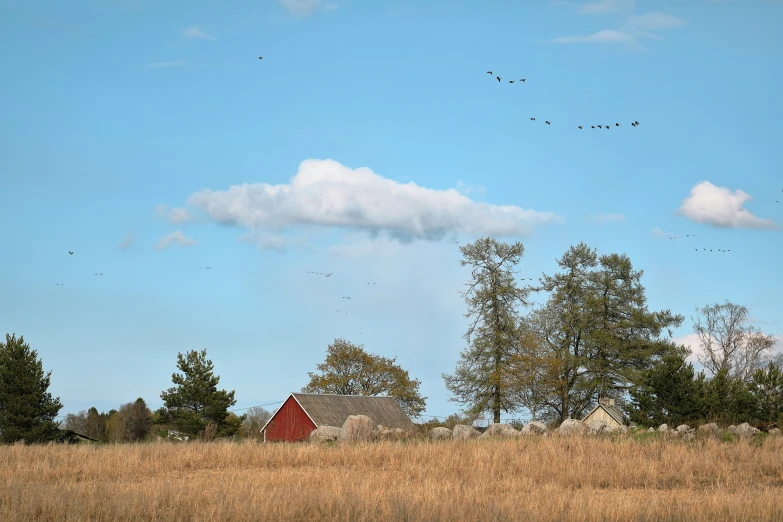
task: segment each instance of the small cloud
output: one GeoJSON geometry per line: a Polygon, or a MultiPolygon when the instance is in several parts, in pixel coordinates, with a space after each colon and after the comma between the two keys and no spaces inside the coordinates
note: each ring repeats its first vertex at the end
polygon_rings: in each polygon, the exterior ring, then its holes
{"type": "Polygon", "coordinates": [[[329,252],[338,257],[355,259],[371,257],[387,259],[399,253],[402,248],[401,244],[387,238],[363,238],[359,239],[354,237],[353,241],[349,241],[341,244],[330,246],[329,252]]]}
{"type": "Polygon", "coordinates": [[[555,38],[551,42],[564,44],[571,43],[594,43],[617,44],[623,44],[632,45],[636,44],[636,40],[633,35],[626,32],[615,30],[604,30],[585,36],[571,36],[555,38]]]}
{"type": "Polygon", "coordinates": [[[181,67],[187,64],[187,61],[181,60],[179,61],[153,62],[148,65],[148,68],[158,69],[165,68],[181,67]]]}
{"type": "Polygon", "coordinates": [[[183,34],[186,38],[193,39],[203,39],[216,40],[216,37],[213,36],[202,31],[199,27],[195,26],[191,26],[183,29],[183,34]]]}
{"type": "Polygon", "coordinates": [[[673,237],[673,234],[672,234],[665,232],[661,229],[657,227],[653,229],[652,234],[653,237],[663,239],[673,237]]]}
{"type": "Polygon", "coordinates": [[[641,29],[650,30],[667,30],[684,24],[683,20],[679,18],[659,12],[652,12],[647,14],[632,16],[629,18],[628,23],[633,26],[641,29]]]}
{"type": "Polygon", "coordinates": [[[134,243],[135,239],[135,235],[131,232],[127,232],[123,240],[119,246],[120,250],[125,250],[131,246],[134,243]]]}
{"type": "Polygon", "coordinates": [[[636,2],[633,0],[598,0],[587,2],[579,8],[579,12],[583,14],[609,14],[617,12],[633,10],[636,2]]]}
{"type": "Polygon", "coordinates": [[[468,185],[458,179],[456,186],[457,192],[466,196],[471,193],[475,193],[483,195],[486,191],[485,187],[481,185],[468,185]]]}
{"type": "Polygon", "coordinates": [[[412,182],[404,184],[381,176],[366,167],[352,169],[332,160],[306,160],[301,163],[298,172],[288,184],[246,183],[220,191],[203,190],[190,196],[187,203],[205,212],[209,218],[221,224],[280,231],[301,226],[336,227],[345,230],[361,230],[373,236],[385,233],[397,240],[407,242],[416,239],[439,240],[452,233],[483,234],[499,236],[521,236],[529,234],[533,227],[563,221],[562,217],[550,212],[541,212],[512,205],[494,205],[473,201],[455,189],[439,190],[419,186],[412,182]]]}
{"type": "Polygon", "coordinates": [[[587,220],[599,223],[617,223],[626,221],[624,214],[620,213],[614,213],[612,214],[596,214],[588,217],[587,220]]]}
{"type": "Polygon", "coordinates": [[[676,336],[672,337],[672,341],[678,345],[683,345],[690,349],[690,353],[686,358],[687,361],[693,364],[698,364],[698,357],[702,352],[699,336],[695,333],[691,333],[680,336],[676,336]]]}
{"type": "Polygon", "coordinates": [[[255,231],[244,235],[240,238],[241,240],[255,244],[260,249],[277,251],[282,253],[286,251],[288,247],[293,245],[293,243],[299,243],[290,240],[281,234],[264,233],[255,231]]]}
{"type": "Polygon", "coordinates": [[[170,209],[165,205],[162,204],[155,207],[156,215],[168,219],[170,223],[177,224],[193,220],[193,218],[187,209],[175,207],[170,209]]]}
{"type": "Polygon", "coordinates": [[[689,196],[685,198],[676,213],[696,223],[704,223],[723,228],[773,229],[777,227],[771,219],[760,219],[743,207],[746,202],[753,200],[751,196],[743,191],[738,189],[733,192],[728,188],[716,186],[707,181],[696,184],[692,189],[689,196]]]}
{"type": "Polygon", "coordinates": [[[193,245],[197,242],[187,237],[179,230],[178,230],[159,239],[154,248],[157,250],[163,250],[174,244],[178,244],[183,247],[193,245]]]}
{"type": "Polygon", "coordinates": [[[289,12],[292,16],[299,17],[306,17],[320,10],[327,10],[334,9],[338,6],[334,3],[321,0],[277,0],[279,4],[289,12]]]}

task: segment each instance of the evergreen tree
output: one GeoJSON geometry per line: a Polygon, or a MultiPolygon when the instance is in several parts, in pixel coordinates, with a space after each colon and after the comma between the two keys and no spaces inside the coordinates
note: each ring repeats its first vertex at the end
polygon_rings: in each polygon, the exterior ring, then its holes
{"type": "Polygon", "coordinates": [[[230,436],[236,433],[246,417],[229,418],[228,408],[236,404],[233,391],[217,390],[220,377],[214,374],[212,361],[206,358],[206,348],[200,352],[193,350],[184,355],[178,354],[177,366],[182,373],[172,373],[172,381],[176,386],[160,393],[175,429],[191,436],[203,435],[208,424],[214,424],[217,436],[230,436]]]}
{"type": "Polygon", "coordinates": [[[47,391],[50,385],[51,371],[45,374],[37,352],[24,342],[23,336],[18,337],[6,334],[6,342],[0,342],[0,442],[11,443],[22,440],[26,443],[37,443],[56,440],[58,436],[58,425],[54,420],[62,407],[59,398],[55,398],[47,391]]]}
{"type": "Polygon", "coordinates": [[[513,411],[519,404],[519,398],[514,385],[513,357],[519,345],[517,305],[527,306],[527,289],[519,288],[515,282],[513,269],[523,257],[524,249],[522,243],[506,244],[491,238],[481,238],[473,243],[460,247],[463,258],[460,265],[472,267],[472,280],[466,284],[467,290],[462,294],[468,306],[468,311],[465,315],[472,320],[467,332],[464,337],[469,345],[462,353],[454,374],[442,374],[446,386],[453,396],[451,400],[467,406],[470,413],[491,412],[495,423],[499,423],[501,411],[513,411]]]}
{"type": "Polygon", "coordinates": [[[710,379],[705,381],[704,397],[702,407],[705,414],[709,420],[723,424],[735,424],[743,422],[750,422],[756,420],[756,402],[752,393],[739,375],[731,376],[729,367],[723,367],[710,379]]]}
{"type": "Polygon", "coordinates": [[[85,435],[89,436],[102,442],[106,442],[106,426],[105,428],[106,421],[103,416],[99,413],[95,407],[91,407],[87,413],[87,420],[85,430],[85,435]]]}
{"type": "Polygon", "coordinates": [[[700,417],[699,384],[695,378],[693,365],[686,362],[684,354],[675,352],[666,355],[641,375],[639,383],[630,390],[631,403],[627,411],[631,421],[647,426],[657,426],[664,423],[675,425],[694,421],[700,417]]]}
{"type": "Polygon", "coordinates": [[[757,416],[761,420],[767,423],[777,423],[783,414],[783,373],[778,365],[770,361],[766,368],[758,369],[752,374],[752,378],[749,389],[755,400],[757,416]]]}

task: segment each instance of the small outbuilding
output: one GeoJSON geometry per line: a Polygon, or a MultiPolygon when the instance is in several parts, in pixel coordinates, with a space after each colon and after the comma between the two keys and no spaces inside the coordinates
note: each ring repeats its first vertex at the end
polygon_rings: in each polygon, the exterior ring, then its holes
{"type": "Polygon", "coordinates": [[[91,443],[98,443],[99,440],[80,433],[78,433],[72,430],[60,430],[59,436],[62,441],[70,444],[91,443]]]}
{"type": "Polygon", "coordinates": [[[598,404],[586,415],[582,421],[586,426],[594,422],[602,422],[612,428],[626,425],[625,416],[615,405],[614,398],[600,398],[598,404]]]}
{"type": "Polygon", "coordinates": [[[261,429],[264,442],[297,442],[307,440],[311,432],[322,426],[330,426],[341,427],[350,415],[367,415],[371,420],[373,426],[381,425],[391,429],[399,428],[408,431],[414,428],[413,423],[400,407],[396,400],[390,397],[299,393],[292,393],[261,429]]]}

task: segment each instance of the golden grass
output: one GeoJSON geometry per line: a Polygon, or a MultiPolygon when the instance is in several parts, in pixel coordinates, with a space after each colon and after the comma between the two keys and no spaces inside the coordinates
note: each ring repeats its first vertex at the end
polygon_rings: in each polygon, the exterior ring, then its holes
{"type": "Polygon", "coordinates": [[[612,440],[601,438],[524,438],[508,440],[487,440],[320,446],[303,444],[212,443],[75,446],[0,446],[0,520],[85,520],[106,521],[139,520],[167,521],[184,520],[356,520],[543,521],[566,520],[607,521],[644,521],[783,520],[783,439],[768,439],[759,448],[744,442],[729,444],[716,441],[685,443],[656,440],[638,443],[631,438],[612,440]]]}

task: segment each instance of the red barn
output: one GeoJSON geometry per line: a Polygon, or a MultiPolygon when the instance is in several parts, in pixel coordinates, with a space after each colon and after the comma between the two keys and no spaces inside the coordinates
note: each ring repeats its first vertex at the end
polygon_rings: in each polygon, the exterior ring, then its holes
{"type": "Polygon", "coordinates": [[[371,418],[373,426],[382,425],[388,428],[400,428],[407,431],[413,429],[413,424],[394,399],[389,397],[296,393],[292,393],[288,398],[263,427],[264,442],[280,441],[291,442],[305,441],[313,430],[322,426],[330,426],[341,427],[349,415],[365,415],[371,418]]]}

